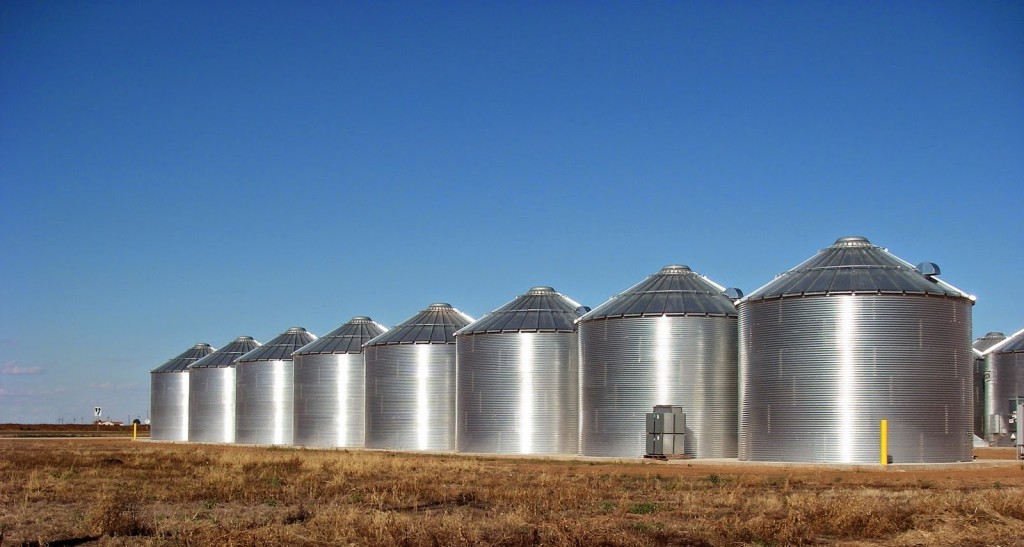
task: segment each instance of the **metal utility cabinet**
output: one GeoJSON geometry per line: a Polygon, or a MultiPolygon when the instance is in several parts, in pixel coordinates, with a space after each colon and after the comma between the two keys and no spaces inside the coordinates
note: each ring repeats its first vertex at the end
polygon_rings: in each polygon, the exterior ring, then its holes
{"type": "Polygon", "coordinates": [[[679,457],[684,454],[686,423],[686,417],[681,406],[654,405],[654,412],[646,414],[646,457],[660,458],[679,457]]]}

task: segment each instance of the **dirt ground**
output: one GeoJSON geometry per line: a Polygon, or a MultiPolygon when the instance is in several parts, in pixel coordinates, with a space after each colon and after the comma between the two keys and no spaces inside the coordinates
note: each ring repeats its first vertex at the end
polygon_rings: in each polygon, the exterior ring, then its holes
{"type": "Polygon", "coordinates": [[[952,465],[847,466],[754,464],[729,461],[685,460],[670,461],[474,456],[351,450],[320,450],[154,442],[119,438],[2,438],[0,448],[0,545],[729,545],[1024,545],[1024,462],[1016,461],[1014,449],[977,449],[976,462],[952,465]]]}

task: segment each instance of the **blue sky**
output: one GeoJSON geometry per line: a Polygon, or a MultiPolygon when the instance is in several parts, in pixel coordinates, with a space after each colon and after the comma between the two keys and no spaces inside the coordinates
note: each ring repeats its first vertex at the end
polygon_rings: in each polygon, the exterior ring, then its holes
{"type": "Polygon", "coordinates": [[[593,307],[669,263],[684,263],[722,284],[751,291],[844,235],[863,235],[913,263],[936,261],[946,280],[976,295],[974,335],[1024,328],[1024,234],[1024,6],[1019,2],[261,2],[8,2],[0,7],[0,423],[90,419],[94,404],[116,419],[148,415],[149,371],[201,340],[219,347],[242,334],[266,341],[293,325],[323,334],[359,314],[393,326],[434,301],[446,301],[477,318],[537,284],[548,285],[593,307]]]}

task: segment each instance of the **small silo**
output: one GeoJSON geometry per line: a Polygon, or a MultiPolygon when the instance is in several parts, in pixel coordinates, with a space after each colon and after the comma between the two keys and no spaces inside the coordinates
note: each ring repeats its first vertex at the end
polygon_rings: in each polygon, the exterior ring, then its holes
{"type": "Polygon", "coordinates": [[[578,341],[575,321],[579,316],[580,305],[549,287],[535,287],[456,333],[457,369],[457,450],[461,452],[511,454],[578,454],[578,341]]]}
{"type": "MultiPolygon", "coordinates": [[[[1021,330],[1002,342],[993,346],[986,352],[985,363],[985,438],[992,446],[1012,447],[1019,441],[1011,436],[1016,433],[1014,424],[1010,423],[1011,414],[1016,411],[1018,400],[1024,400],[1024,330],[1021,330]]],[[[1024,419],[1021,415],[1016,419],[1024,419]]]]}
{"type": "Polygon", "coordinates": [[[199,343],[155,369],[151,373],[151,408],[150,415],[151,423],[150,438],[154,440],[181,441],[188,441],[189,413],[189,380],[187,368],[191,364],[215,351],[209,344],[199,343]]]}
{"type": "Polygon", "coordinates": [[[968,462],[972,457],[972,379],[971,320],[973,297],[937,278],[938,266],[925,262],[916,268],[862,237],[844,237],[738,302],[740,337],[740,376],[739,459],[753,461],[848,463],[879,463],[881,456],[881,420],[888,420],[888,455],[896,463],[968,462]]]}
{"type": "Polygon", "coordinates": [[[362,344],[387,331],[385,327],[364,316],[358,316],[326,335],[296,351],[293,355],[294,365],[294,444],[302,446],[360,448],[364,446],[365,381],[362,344]]]}
{"type": "Polygon", "coordinates": [[[989,332],[983,337],[976,339],[972,345],[974,358],[973,381],[974,425],[974,434],[983,439],[985,435],[985,423],[986,419],[985,402],[985,371],[986,363],[985,356],[988,350],[1006,338],[1005,334],[998,332],[989,332]]]}
{"type": "Polygon", "coordinates": [[[293,368],[292,353],[318,338],[301,327],[293,327],[265,344],[243,355],[235,361],[236,381],[235,442],[242,444],[288,445],[292,443],[293,431],[293,368]]]}
{"type": "Polygon", "coordinates": [[[235,432],[235,397],[236,381],[234,361],[246,353],[260,346],[259,342],[248,336],[240,336],[229,344],[189,365],[189,413],[188,440],[192,442],[218,442],[227,443],[234,442],[235,432]]]}
{"type": "Polygon", "coordinates": [[[456,373],[455,332],[472,322],[471,318],[446,303],[436,303],[363,345],[366,383],[365,446],[369,448],[404,450],[427,450],[450,451],[455,449],[455,409],[456,373]]]}
{"type": "Polygon", "coordinates": [[[645,453],[646,417],[654,405],[681,406],[686,416],[684,452],[691,457],[708,458],[736,457],[737,440],[737,312],[724,287],[682,265],[669,265],[584,315],[579,321],[581,382],[581,453],[588,456],[639,457],[645,453]]]}

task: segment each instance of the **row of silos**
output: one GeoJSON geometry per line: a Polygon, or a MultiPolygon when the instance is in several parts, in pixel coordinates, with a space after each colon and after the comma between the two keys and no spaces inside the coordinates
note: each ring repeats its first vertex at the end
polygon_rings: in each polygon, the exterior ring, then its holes
{"type": "MultiPolygon", "coordinates": [[[[476,322],[446,304],[434,304],[391,330],[363,343],[362,369],[351,342],[341,351],[291,347],[295,362],[292,390],[285,389],[287,371],[269,372],[251,387],[264,398],[260,413],[271,407],[293,415],[295,426],[313,419],[309,435],[287,439],[284,417],[265,418],[267,435],[237,441],[324,446],[355,445],[362,430],[369,448],[506,453],[578,453],[602,456],[641,456],[645,413],[658,404],[682,406],[687,415],[686,453],[696,457],[735,457],[755,461],[876,462],[880,419],[890,420],[890,452],[897,461],[963,461],[970,458],[972,360],[969,341],[971,297],[937,278],[938,268],[927,263],[916,268],[860,237],[843,238],[744,299],[684,266],[668,266],[590,312],[548,287],[536,287],[476,322]],[[328,373],[320,368],[323,355],[350,355],[328,373]],[[295,393],[301,403],[274,397],[267,393],[295,393]],[[364,372],[365,390],[350,389],[359,382],[357,368],[364,372]],[[298,365],[312,357],[307,371],[298,365]],[[344,368],[345,379],[331,376],[344,368]],[[356,400],[365,397],[362,414],[356,400]]],[[[240,359],[239,370],[252,364],[240,359]]]]}

